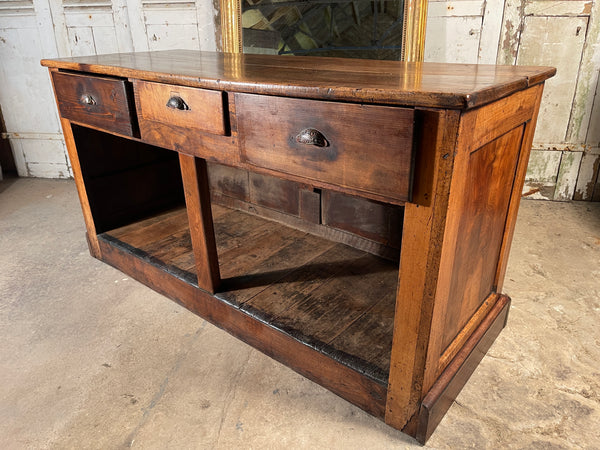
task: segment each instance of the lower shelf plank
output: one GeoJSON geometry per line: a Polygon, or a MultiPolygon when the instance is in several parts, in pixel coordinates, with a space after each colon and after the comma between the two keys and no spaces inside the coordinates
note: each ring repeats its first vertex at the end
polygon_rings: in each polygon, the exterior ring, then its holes
{"type": "Polygon", "coordinates": [[[386,386],[369,378],[285,333],[276,329],[168,272],[149,261],[145,260],[101,235],[99,240],[101,255],[100,259],[171,299],[269,356],[291,368],[307,378],[312,380],[378,418],[384,418],[387,391],[386,386]]]}
{"type": "MultiPolygon", "coordinates": [[[[360,250],[242,212],[215,206],[214,222],[222,282],[216,297],[228,305],[281,332],[385,386],[388,381],[398,268],[395,263],[360,250]]],[[[197,288],[195,268],[188,223],[185,208],[179,208],[100,235],[99,239],[167,272],[197,288]]]]}

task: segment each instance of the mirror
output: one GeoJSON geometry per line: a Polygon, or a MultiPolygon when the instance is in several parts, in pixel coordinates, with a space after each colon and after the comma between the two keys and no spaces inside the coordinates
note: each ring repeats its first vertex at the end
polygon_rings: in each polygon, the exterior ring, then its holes
{"type": "Polygon", "coordinates": [[[220,0],[223,50],[227,52],[262,53],[270,54],[328,56],[352,58],[422,61],[424,44],[427,1],[422,0],[220,0]]]}

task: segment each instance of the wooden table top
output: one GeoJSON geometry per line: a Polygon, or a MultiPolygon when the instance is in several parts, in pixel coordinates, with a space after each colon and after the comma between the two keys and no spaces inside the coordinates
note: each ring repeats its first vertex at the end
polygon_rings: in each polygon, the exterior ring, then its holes
{"type": "Polygon", "coordinates": [[[219,53],[188,50],[170,50],[150,52],[112,54],[47,60],[42,60],[42,65],[62,69],[133,78],[194,87],[261,94],[368,103],[465,109],[480,106],[544,81],[555,74],[556,69],[549,67],[511,66],[436,63],[413,63],[335,58],[219,53]]]}

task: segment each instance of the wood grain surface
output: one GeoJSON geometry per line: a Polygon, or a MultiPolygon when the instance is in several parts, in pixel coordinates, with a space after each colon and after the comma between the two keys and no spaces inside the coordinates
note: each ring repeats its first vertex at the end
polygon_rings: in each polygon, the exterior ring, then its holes
{"type": "Polygon", "coordinates": [[[242,160],[250,165],[324,182],[393,198],[399,201],[409,201],[413,148],[413,109],[314,101],[302,99],[292,99],[236,93],[235,98],[242,160]],[[298,142],[298,136],[306,129],[316,130],[324,136],[326,145],[320,146],[298,142]]]}
{"type": "Polygon", "coordinates": [[[387,104],[457,108],[470,108],[488,103],[543,81],[555,73],[555,68],[541,67],[395,62],[333,58],[297,57],[206,52],[187,50],[170,50],[153,52],[125,53],[47,60],[42,61],[42,65],[63,69],[96,73],[174,84],[235,92],[250,92],[274,95],[387,104]]]}
{"type": "Polygon", "coordinates": [[[64,118],[91,125],[123,135],[134,136],[135,125],[132,119],[133,111],[132,103],[134,98],[128,93],[127,81],[96,76],[89,76],[52,72],[54,87],[61,116],[64,118]]]}
{"type": "Polygon", "coordinates": [[[140,121],[146,120],[167,123],[190,130],[198,130],[220,135],[224,135],[226,131],[226,111],[224,111],[224,95],[221,91],[193,88],[157,83],[149,83],[136,80],[133,84],[138,116],[140,121]],[[172,98],[182,101],[182,109],[166,106],[172,98]]]}
{"type": "MultiPolygon", "coordinates": [[[[397,264],[352,248],[317,237],[242,212],[216,206],[213,209],[215,218],[214,225],[222,281],[216,297],[231,307],[243,310],[247,314],[364,375],[382,386],[386,385],[389,371],[397,275],[397,264]]],[[[202,286],[197,282],[195,250],[192,246],[193,238],[185,208],[177,208],[99,235],[102,241],[119,248],[193,286],[202,286]]]]}

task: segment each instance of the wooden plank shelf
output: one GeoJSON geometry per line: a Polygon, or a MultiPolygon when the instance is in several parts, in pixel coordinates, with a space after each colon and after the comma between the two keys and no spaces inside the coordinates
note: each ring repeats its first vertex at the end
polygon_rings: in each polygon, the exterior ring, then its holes
{"type": "MultiPolygon", "coordinates": [[[[214,205],[212,209],[222,280],[221,286],[215,297],[230,306],[316,350],[386,387],[389,373],[396,289],[398,274],[397,264],[343,244],[337,243],[240,211],[214,205]]],[[[193,286],[198,287],[186,208],[180,207],[101,234],[99,239],[165,271],[193,286]]]]}

